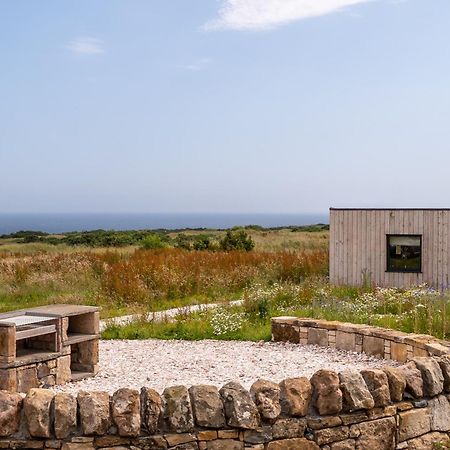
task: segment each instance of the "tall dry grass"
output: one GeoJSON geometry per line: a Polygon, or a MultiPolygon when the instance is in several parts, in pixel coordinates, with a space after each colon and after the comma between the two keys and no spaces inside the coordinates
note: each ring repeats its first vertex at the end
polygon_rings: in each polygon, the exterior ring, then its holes
{"type": "Polygon", "coordinates": [[[282,280],[298,281],[309,275],[327,273],[327,252],[323,250],[299,252],[228,252],[187,251],[179,249],[163,249],[159,250],[139,250],[127,253],[112,251],[94,253],[90,251],[51,253],[17,254],[3,254],[0,258],[0,311],[51,303],[68,302],[101,305],[106,315],[115,314],[114,310],[134,305],[147,309],[155,306],[156,301],[161,308],[165,301],[185,298],[194,295],[215,299],[219,296],[228,296],[239,291],[255,282],[269,283],[282,280]]]}
{"type": "Polygon", "coordinates": [[[205,251],[189,252],[177,249],[166,249],[157,251],[137,251],[127,259],[106,266],[101,278],[101,284],[104,291],[113,298],[120,299],[126,302],[150,302],[154,299],[163,298],[171,299],[199,294],[210,296],[239,291],[254,282],[299,281],[307,276],[326,273],[328,262],[327,252],[322,250],[310,252],[210,252],[205,251]]]}

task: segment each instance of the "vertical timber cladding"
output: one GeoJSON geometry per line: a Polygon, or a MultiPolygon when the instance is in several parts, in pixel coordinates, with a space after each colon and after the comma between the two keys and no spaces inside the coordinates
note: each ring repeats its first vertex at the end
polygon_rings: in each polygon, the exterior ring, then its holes
{"type": "Polygon", "coordinates": [[[379,286],[406,287],[423,283],[441,289],[449,286],[450,258],[450,209],[350,209],[330,208],[330,283],[341,285],[360,285],[365,282],[379,286]],[[421,236],[421,272],[387,272],[387,235],[412,235],[421,236]]]}

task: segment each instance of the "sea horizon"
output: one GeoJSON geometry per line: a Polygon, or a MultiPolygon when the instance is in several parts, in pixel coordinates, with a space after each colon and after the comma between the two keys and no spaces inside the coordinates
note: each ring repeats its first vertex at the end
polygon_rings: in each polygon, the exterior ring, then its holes
{"type": "Polygon", "coordinates": [[[226,213],[0,213],[0,234],[8,234],[23,230],[40,231],[50,233],[59,233],[75,231],[87,231],[99,229],[112,230],[166,229],[205,228],[230,228],[234,226],[259,225],[265,227],[294,226],[309,225],[320,223],[328,223],[328,214],[314,213],[226,213]]]}

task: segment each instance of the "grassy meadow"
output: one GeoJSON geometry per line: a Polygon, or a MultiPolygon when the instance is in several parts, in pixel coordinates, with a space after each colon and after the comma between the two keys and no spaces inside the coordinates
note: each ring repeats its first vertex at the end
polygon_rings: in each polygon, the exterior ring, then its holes
{"type": "Polygon", "coordinates": [[[252,247],[249,251],[223,249],[227,230],[189,230],[153,233],[95,233],[66,236],[7,236],[0,239],[0,311],[56,303],[72,303],[101,306],[103,318],[134,313],[143,318],[123,327],[110,325],[103,334],[104,338],[240,339],[251,340],[270,340],[270,316],[293,315],[371,324],[410,332],[431,334],[441,338],[450,338],[450,307],[448,294],[437,292],[423,285],[406,290],[378,288],[374,286],[352,287],[335,287],[328,284],[328,231],[326,227],[267,229],[253,226],[245,229],[246,238],[251,237],[252,247]],[[164,323],[144,319],[144,313],[176,307],[222,301],[223,307],[190,314],[183,311],[173,320],[164,323]],[[226,301],[244,299],[243,306],[227,306],[226,301]]]}
{"type": "Polygon", "coordinates": [[[158,310],[190,304],[232,300],[241,297],[243,290],[256,283],[270,284],[279,281],[297,282],[310,274],[326,275],[327,269],[328,230],[308,231],[293,229],[260,230],[251,228],[246,231],[256,245],[252,251],[222,251],[218,242],[226,235],[226,231],[208,230],[189,230],[181,232],[154,233],[138,232],[108,232],[74,233],[56,236],[29,232],[0,237],[0,312],[52,303],[72,303],[101,306],[103,318],[126,314],[158,310]],[[191,248],[199,243],[204,246],[205,242],[209,242],[209,250],[195,250],[191,248]]]}

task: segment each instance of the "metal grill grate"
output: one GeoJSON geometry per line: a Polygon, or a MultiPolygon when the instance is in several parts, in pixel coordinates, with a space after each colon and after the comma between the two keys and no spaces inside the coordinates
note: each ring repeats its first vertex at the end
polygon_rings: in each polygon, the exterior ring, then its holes
{"type": "Polygon", "coordinates": [[[50,321],[56,319],[54,317],[44,316],[22,315],[17,316],[3,319],[0,319],[0,323],[4,322],[7,323],[13,323],[18,327],[34,324],[44,322],[50,321]]]}

